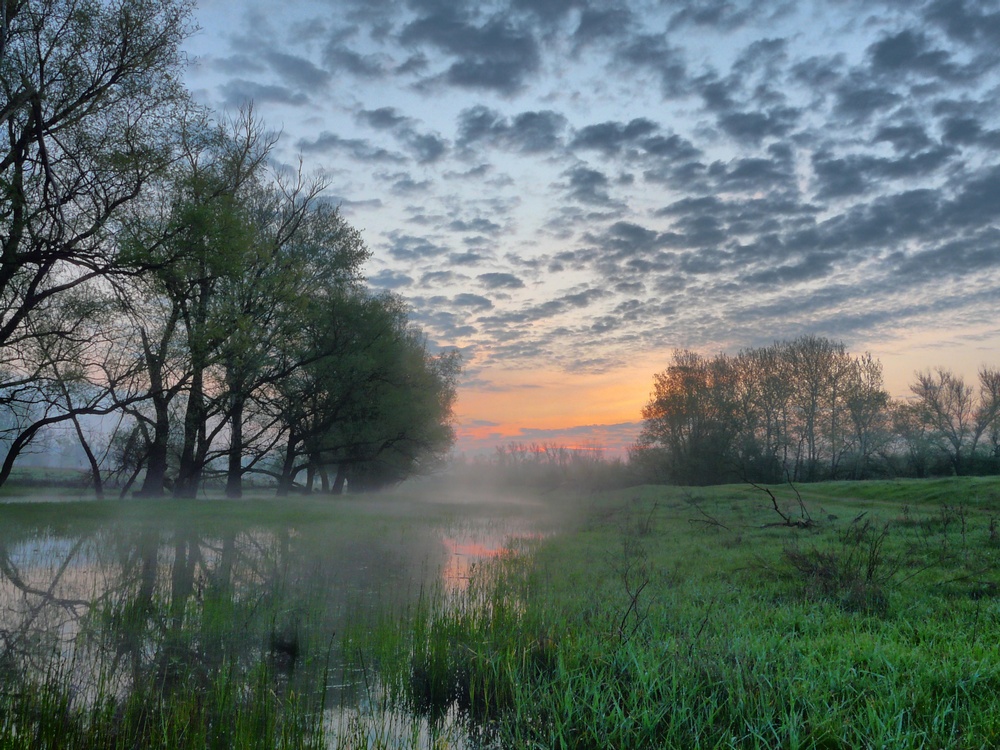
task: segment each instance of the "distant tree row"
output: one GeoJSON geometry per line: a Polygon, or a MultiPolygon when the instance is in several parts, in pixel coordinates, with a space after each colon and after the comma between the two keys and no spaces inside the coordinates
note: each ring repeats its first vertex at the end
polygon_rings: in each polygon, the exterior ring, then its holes
{"type": "Polygon", "coordinates": [[[438,461],[454,441],[450,422],[459,362],[456,354],[431,355],[398,296],[373,293],[363,284],[362,267],[370,254],[357,232],[321,196],[325,183],[268,167],[275,140],[248,109],[221,121],[192,104],[181,84],[180,42],[190,30],[190,4],[183,0],[16,0],[3,3],[0,19],[0,120],[4,134],[0,150],[0,484],[7,480],[15,463],[47,430],[71,426],[86,456],[99,494],[108,478],[143,495],[193,497],[209,478],[224,482],[229,496],[240,497],[246,476],[265,477],[284,494],[302,483],[333,491],[395,482],[438,461]]]}
{"type": "Polygon", "coordinates": [[[1000,369],[981,368],[977,388],[964,382],[963,378],[943,369],[918,374],[909,400],[894,401],[884,389],[881,364],[869,354],[854,356],[840,343],[812,336],[742,351],[734,357],[722,354],[710,358],[688,351],[675,351],[671,365],[654,376],[653,392],[642,413],[643,430],[629,453],[630,463],[644,480],[690,485],[746,480],[758,482],[804,481],[885,476],[1000,472],[1000,369]]]}
{"type": "Polygon", "coordinates": [[[460,456],[453,460],[450,469],[453,476],[500,488],[520,489],[524,488],[550,490],[559,488],[590,491],[626,487],[636,483],[634,476],[623,458],[607,456],[600,446],[569,447],[551,443],[524,443],[515,441],[496,447],[491,455],[477,455],[470,458],[460,456]]]}

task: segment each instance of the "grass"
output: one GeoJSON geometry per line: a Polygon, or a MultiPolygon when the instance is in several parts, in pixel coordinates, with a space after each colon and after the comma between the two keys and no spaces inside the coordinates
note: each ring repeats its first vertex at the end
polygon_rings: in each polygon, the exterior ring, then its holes
{"type": "MultiPolygon", "coordinates": [[[[428,550],[440,549],[440,530],[483,528],[464,520],[483,511],[467,494],[366,498],[175,502],[37,503],[0,506],[4,559],[15,562],[32,543],[54,555],[44,575],[28,583],[65,599],[82,585],[95,601],[73,636],[78,660],[97,652],[120,655],[95,673],[96,685],[79,683],[80,662],[38,658],[33,672],[9,655],[17,632],[1,621],[0,747],[428,747],[972,748],[1000,746],[1000,716],[994,708],[1000,673],[995,644],[1000,622],[1000,479],[962,478],[946,480],[848,483],[771,487],[780,515],[767,492],[744,486],[691,489],[652,487],[584,496],[548,492],[545,507],[511,500],[491,509],[490,534],[528,516],[544,530],[558,525],[563,533],[520,540],[509,553],[477,562],[465,587],[436,579],[428,550]],[[80,575],[94,559],[110,560],[119,584],[111,588],[80,575]],[[135,535],[155,537],[154,553],[140,554],[135,535]],[[74,586],[51,585],[59,569],[74,586]]],[[[58,650],[59,639],[36,641],[58,650]]]]}
{"type": "MultiPolygon", "coordinates": [[[[432,596],[377,635],[372,645],[387,692],[434,723],[456,708],[471,731],[498,747],[717,747],[721,748],[990,747],[1000,744],[1000,717],[994,709],[1000,682],[1000,662],[995,657],[995,637],[1000,621],[1000,575],[995,517],[1000,516],[1000,481],[966,478],[931,482],[832,483],[799,488],[814,525],[789,527],[773,509],[769,497],[746,487],[699,489],[642,488],[592,499],[585,522],[574,532],[540,542],[529,554],[485,566],[462,602],[449,604],[432,596]]],[[[797,496],[789,487],[772,488],[787,515],[800,513],[797,496]]]]}

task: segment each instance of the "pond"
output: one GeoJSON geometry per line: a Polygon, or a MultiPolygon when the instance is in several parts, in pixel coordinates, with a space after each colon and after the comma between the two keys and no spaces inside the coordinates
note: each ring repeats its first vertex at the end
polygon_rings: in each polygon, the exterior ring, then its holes
{"type": "MultiPolygon", "coordinates": [[[[506,553],[521,540],[550,533],[559,526],[554,514],[537,502],[516,497],[477,499],[464,492],[398,493],[360,499],[185,503],[147,502],[0,505],[0,671],[6,682],[51,680],[55,675],[79,707],[109,701],[121,705],[138,686],[155,684],[160,691],[211,691],[221,678],[249,681],[263,669],[274,693],[307,694],[322,702],[330,747],[363,712],[396,710],[381,702],[372,686],[378,674],[349,650],[352,636],[412,607],[430,592],[461,593],[477,563],[506,553]]],[[[386,715],[377,725],[400,728],[399,746],[429,743],[427,731],[408,717],[386,715]]]]}

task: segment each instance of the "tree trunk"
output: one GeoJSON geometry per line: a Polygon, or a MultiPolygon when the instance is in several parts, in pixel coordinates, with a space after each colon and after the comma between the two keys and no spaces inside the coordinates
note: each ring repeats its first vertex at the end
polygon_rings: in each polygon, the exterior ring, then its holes
{"type": "Polygon", "coordinates": [[[235,499],[241,498],[243,493],[242,484],[243,469],[242,465],[243,451],[243,414],[245,402],[242,395],[234,395],[231,415],[230,440],[227,475],[226,496],[235,499]]]}
{"type": "Polygon", "coordinates": [[[143,497],[163,497],[168,463],[169,433],[169,403],[173,394],[164,388],[163,367],[169,342],[173,335],[180,312],[175,307],[165,325],[159,343],[159,352],[154,352],[150,346],[146,331],[140,328],[140,333],[146,366],[150,381],[150,395],[154,410],[153,439],[148,449],[146,471],[143,484],[137,494],[143,497]]]}
{"type": "Polygon", "coordinates": [[[342,463],[337,465],[337,472],[332,489],[332,495],[341,495],[343,492],[346,480],[346,465],[342,463]]]}
{"type": "Polygon", "coordinates": [[[279,497],[287,496],[292,488],[294,481],[296,450],[296,446],[298,438],[294,431],[290,431],[286,447],[285,454],[280,477],[278,482],[277,493],[279,497]]]}

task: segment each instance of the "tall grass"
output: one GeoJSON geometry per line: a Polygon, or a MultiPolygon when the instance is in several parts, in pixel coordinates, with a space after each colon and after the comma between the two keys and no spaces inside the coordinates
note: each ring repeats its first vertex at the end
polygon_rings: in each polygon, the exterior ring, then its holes
{"type": "MultiPolygon", "coordinates": [[[[804,500],[821,522],[809,529],[775,525],[770,501],[742,488],[724,488],[695,494],[660,489],[612,496],[591,510],[591,521],[581,531],[539,543],[530,553],[484,565],[461,601],[450,605],[440,592],[431,592],[369,643],[387,696],[434,722],[453,716],[475,740],[470,745],[541,748],[676,747],[726,748],[989,747],[1000,745],[1000,714],[994,709],[1000,676],[994,641],[1000,625],[996,533],[997,483],[980,484],[974,494],[958,481],[951,486],[953,506],[936,505],[913,483],[902,504],[896,487],[854,498],[837,485],[813,488],[804,500]]],[[[937,498],[942,488],[933,484],[925,489],[937,498]]]]}
{"type": "MultiPolygon", "coordinates": [[[[125,584],[100,596],[72,635],[77,648],[68,653],[56,638],[24,663],[30,643],[0,623],[0,747],[660,748],[955,748],[1000,746],[1000,714],[993,708],[1000,684],[996,639],[1000,624],[1000,481],[962,479],[945,482],[830,483],[801,489],[771,487],[772,497],[746,486],[690,490],[650,487],[603,495],[548,497],[574,508],[579,517],[568,533],[511,544],[515,551],[476,563],[464,588],[428,578],[411,595],[376,594],[377,612],[340,601],[353,589],[332,587],[339,570],[363,553],[367,573],[352,586],[395,575],[423,543],[412,528],[416,515],[385,505],[387,513],[337,515],[317,506],[193,505],[178,514],[198,518],[199,535],[177,525],[153,557],[138,554],[101,531],[87,543],[118,561],[125,584]],[[815,524],[789,526],[773,508],[794,514],[803,502],[815,524]],[[235,535],[229,514],[237,506],[252,517],[235,535]],[[109,661],[87,661],[98,651],[109,661]]],[[[33,533],[103,528],[105,509],[45,509],[9,513],[33,533]]],[[[149,514],[140,508],[133,521],[146,522],[149,514]]]]}

